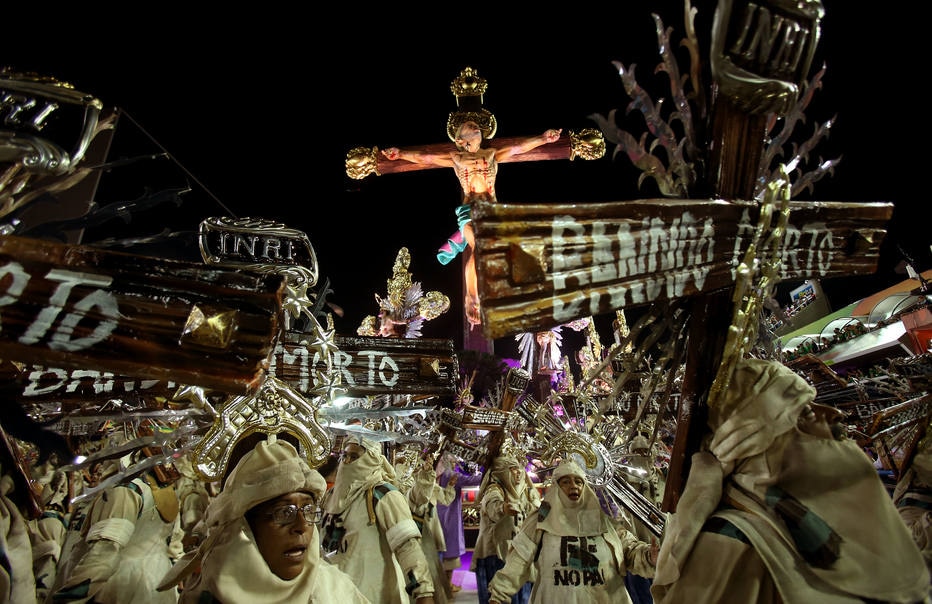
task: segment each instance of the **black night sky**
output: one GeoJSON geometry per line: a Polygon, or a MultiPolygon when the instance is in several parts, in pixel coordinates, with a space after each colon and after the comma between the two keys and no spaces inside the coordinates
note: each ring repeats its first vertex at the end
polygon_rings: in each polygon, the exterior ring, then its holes
{"type": "MultiPolygon", "coordinates": [[[[624,109],[629,101],[612,61],[636,65],[637,80],[656,98],[670,95],[664,74],[653,73],[659,60],[653,12],[661,17],[675,45],[683,36],[683,2],[628,0],[603,8],[544,10],[540,4],[509,8],[508,18],[480,5],[423,9],[334,7],[335,17],[306,11],[255,14],[228,10],[205,18],[166,8],[135,7],[132,14],[57,13],[7,21],[0,54],[0,65],[59,78],[123,111],[109,159],[164,153],[170,158],[142,160],[104,173],[97,196],[100,204],[135,198],[147,189],[192,186],[181,207],[170,205],[108,226],[93,236],[104,237],[120,229],[194,231],[204,216],[259,216],[281,221],[307,234],[316,251],[322,276],[331,281],[331,300],[346,311],[336,319],[337,333],[352,335],[365,315],[378,313],[373,294],[383,295],[397,250],[406,245],[412,253],[411,274],[427,290],[443,290],[454,302],[450,313],[425,325],[423,336],[460,338],[461,290],[459,264],[439,266],[434,251],[456,227],[453,214],[460,192],[451,170],[429,170],[352,180],[344,172],[345,152],[357,146],[408,146],[444,142],[447,114],[456,107],[449,83],[469,65],[489,82],[484,105],[498,118],[498,137],[527,136],[552,128],[572,130],[595,127],[588,115],[624,109]]],[[[928,110],[920,84],[925,73],[914,17],[892,11],[898,4],[870,4],[870,11],[839,0],[826,0],[821,39],[812,68],[827,66],[822,83],[793,139],[806,140],[818,123],[837,117],[830,136],[813,151],[821,159],[842,158],[835,172],[795,199],[835,201],[889,201],[896,206],[877,275],[822,282],[835,309],[907,277],[896,269],[905,250],[922,270],[932,268],[925,193],[929,168],[922,150],[928,110]]],[[[649,180],[638,190],[637,172],[626,159],[606,157],[600,160],[506,164],[499,170],[498,199],[511,202],[615,201],[660,196],[649,180]]],[[[715,1],[694,1],[699,44],[707,44],[715,1]]],[[[634,114],[624,123],[638,135],[645,129],[634,114]]]]}

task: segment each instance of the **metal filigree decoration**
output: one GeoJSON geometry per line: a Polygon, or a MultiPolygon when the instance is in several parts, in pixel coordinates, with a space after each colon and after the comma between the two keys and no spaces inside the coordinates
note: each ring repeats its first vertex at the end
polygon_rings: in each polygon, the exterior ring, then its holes
{"type": "Polygon", "coordinates": [[[340,372],[335,370],[333,357],[337,350],[332,316],[327,316],[327,330],[322,327],[314,316],[309,316],[309,341],[305,343],[311,353],[321,360],[320,366],[313,368],[311,397],[307,398],[284,382],[270,375],[256,391],[247,395],[234,397],[214,405],[210,404],[202,390],[188,387],[180,388],[174,397],[180,402],[185,400],[197,408],[209,407],[213,410],[214,420],[209,432],[190,451],[192,467],[206,481],[218,480],[225,474],[230,454],[241,439],[257,432],[272,435],[285,432],[295,435],[300,443],[300,449],[311,467],[317,467],[325,461],[330,451],[330,436],[319,423],[317,412],[346,391],[342,386],[340,372]]]}
{"type": "Polygon", "coordinates": [[[447,133],[450,140],[456,142],[456,132],[461,125],[468,121],[476,123],[479,127],[485,140],[493,139],[497,130],[497,122],[495,116],[483,106],[483,96],[488,86],[486,80],[480,76],[476,70],[471,67],[466,67],[451,84],[451,91],[456,99],[458,110],[449,114],[447,122],[447,133]]]}
{"type": "Polygon", "coordinates": [[[414,282],[408,269],[411,259],[409,251],[406,247],[401,247],[397,255],[393,268],[393,276],[387,282],[387,297],[383,298],[375,294],[380,310],[378,318],[372,315],[366,316],[357,331],[357,335],[370,336],[416,338],[421,337],[421,329],[424,322],[438,317],[450,309],[450,299],[439,291],[423,292],[420,282],[414,282]]]}
{"type": "Polygon", "coordinates": [[[235,444],[248,435],[259,432],[271,435],[287,431],[297,437],[309,465],[316,467],[321,466],[330,454],[330,437],[317,421],[317,406],[308,401],[286,384],[273,377],[268,377],[255,394],[236,397],[224,403],[211,430],[195,448],[192,457],[193,467],[205,481],[219,480],[224,476],[235,444]]]}
{"type": "Polygon", "coordinates": [[[784,236],[789,215],[790,187],[785,171],[782,167],[779,172],[784,177],[769,184],[767,194],[761,206],[757,226],[748,246],[743,260],[736,270],[736,281],[733,295],[734,313],[726,340],[721,363],[709,394],[708,405],[714,406],[719,396],[728,388],[733,370],[739,360],[747,357],[758,343],[758,335],[765,301],[773,297],[776,286],[779,282],[782,262],[779,252],[779,247],[784,236]]]}
{"type": "Polygon", "coordinates": [[[571,143],[570,160],[576,159],[577,157],[585,160],[594,160],[602,158],[605,154],[606,149],[604,137],[600,131],[592,128],[583,129],[578,132],[570,131],[569,135],[571,143]]]}
{"type": "Polygon", "coordinates": [[[85,156],[95,138],[103,132],[114,129],[116,122],[116,113],[101,119],[102,101],[89,94],[75,90],[69,83],[31,73],[17,73],[2,69],[0,73],[0,97],[3,101],[0,111],[0,218],[10,215],[41,196],[71,188],[93,173],[93,168],[86,166],[85,156]],[[74,138],[64,138],[73,134],[74,138]]]}
{"type": "MultiPolygon", "coordinates": [[[[682,83],[691,82],[693,90],[700,91],[698,46],[692,24],[695,13],[694,9],[687,9],[686,18],[688,37],[683,43],[690,49],[691,63],[690,76],[681,77],[670,46],[669,33],[658,16],[654,15],[662,61],[656,71],[668,73],[675,108],[668,121],[662,113],[663,98],[655,104],[650,96],[636,81],[634,63],[629,67],[618,61],[612,62],[618,71],[627,94],[632,99],[626,109],[626,114],[638,109],[644,118],[648,129],[639,139],[617,125],[617,110],[611,110],[607,118],[598,113],[588,116],[598,124],[606,139],[616,145],[613,157],[623,152],[642,173],[638,180],[638,187],[648,178],[654,179],[662,195],[687,197],[689,189],[697,180],[695,162],[700,159],[693,121],[693,113],[682,83]],[[682,134],[679,138],[673,127],[674,119],[681,124],[682,134]],[[664,151],[665,159],[653,154],[658,145],[664,151]],[[654,138],[648,146],[648,135],[654,138]]],[[[702,101],[703,96],[694,93],[695,100],[702,101]]],[[[699,113],[704,116],[705,107],[701,105],[699,113]]]]}
{"type": "Polygon", "coordinates": [[[762,115],[771,113],[783,115],[799,92],[796,83],[804,79],[808,74],[820,34],[820,21],[825,12],[820,0],[798,2],[763,2],[749,6],[745,4],[735,6],[733,2],[719,2],[714,17],[712,41],[710,53],[712,74],[720,94],[726,97],[747,113],[762,115]],[[758,19],[776,23],[793,32],[794,59],[761,61],[758,54],[748,48],[755,43],[753,27],[758,19]],[[742,11],[742,15],[732,16],[732,8],[742,11]]]}
{"type": "MultiPolygon", "coordinates": [[[[636,65],[612,61],[631,100],[624,112],[626,116],[636,111],[642,115],[647,129],[639,137],[619,126],[618,110],[611,110],[607,116],[595,114],[588,116],[597,123],[607,140],[615,145],[613,156],[625,155],[642,172],[638,180],[638,187],[649,178],[654,180],[661,194],[667,197],[687,197],[707,159],[697,138],[697,120],[704,120],[706,115],[705,87],[700,79],[701,67],[699,48],[694,26],[695,10],[688,0],[684,4],[684,21],[686,37],[679,42],[690,51],[690,67],[686,75],[680,73],[670,39],[671,28],[666,27],[658,15],[652,15],[655,22],[661,61],[653,73],[667,73],[673,108],[664,112],[664,97],[655,101],[636,79],[636,65]]],[[[801,87],[775,76],[788,76],[792,74],[755,75],[738,64],[744,55],[730,54],[723,47],[725,35],[713,36],[712,66],[720,91],[741,106],[758,113],[770,115],[767,146],[760,163],[754,199],[760,199],[765,193],[769,182],[780,179],[775,173],[774,160],[784,154],[784,147],[797,124],[805,122],[804,111],[821,84],[825,67],[801,87]],[[782,120],[782,127],[777,134],[771,134],[782,120]]],[[[831,173],[841,159],[819,160],[811,171],[803,169],[812,150],[821,139],[827,137],[834,122],[833,118],[818,127],[805,143],[793,147],[791,156],[781,160],[787,172],[793,176],[791,199],[809,188],[824,175],[831,173]]],[[[808,72],[817,39],[822,9],[814,2],[804,9],[793,8],[804,54],[792,65],[802,81],[808,72]]],[[[724,29],[728,14],[716,12],[719,28],[724,29]]]]}
{"type": "Polygon", "coordinates": [[[351,178],[358,180],[363,179],[371,174],[381,175],[378,166],[379,149],[376,147],[369,148],[363,147],[357,147],[350,150],[347,154],[345,165],[346,174],[351,178]]]}
{"type": "MultiPolygon", "coordinates": [[[[775,159],[784,155],[784,146],[798,123],[805,123],[806,117],[804,112],[815,93],[822,85],[821,80],[825,73],[824,65],[804,86],[801,94],[783,119],[780,131],[774,134],[773,130],[780,121],[772,120],[769,125],[767,143],[761,160],[759,172],[754,194],[755,199],[760,199],[766,194],[768,183],[780,179],[770,168],[775,159]]],[[[797,175],[793,182],[790,197],[794,198],[805,190],[812,191],[814,184],[827,174],[833,174],[835,166],[841,161],[841,157],[830,160],[819,158],[814,169],[807,171],[802,167],[809,161],[809,154],[823,138],[827,138],[835,121],[834,117],[821,124],[817,125],[811,137],[800,145],[792,144],[792,154],[775,169],[782,169],[797,175]]]]}
{"type": "Polygon", "coordinates": [[[210,217],[200,223],[198,241],[203,261],[209,265],[239,268],[255,272],[280,275],[286,278],[286,294],[283,302],[285,331],[290,330],[292,321],[302,316],[311,317],[315,294],[307,290],[317,284],[319,272],[315,251],[305,233],[269,219],[253,218],[210,217]]]}

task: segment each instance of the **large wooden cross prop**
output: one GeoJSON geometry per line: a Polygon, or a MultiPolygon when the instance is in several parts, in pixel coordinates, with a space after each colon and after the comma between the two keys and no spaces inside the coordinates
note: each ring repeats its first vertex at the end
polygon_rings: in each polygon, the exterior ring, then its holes
{"type": "MultiPolygon", "coordinates": [[[[785,138],[768,138],[768,119],[785,117],[783,136],[788,136],[819,81],[805,83],[819,35],[821,3],[788,12],[773,3],[747,4],[733,15],[731,2],[719,2],[708,60],[718,89],[711,115],[706,173],[714,199],[654,199],[592,204],[479,204],[473,210],[483,322],[488,338],[539,330],[576,319],[621,309],[677,301],[684,302],[690,319],[676,434],[663,503],[663,511],[674,511],[688,472],[689,461],[705,429],[707,404],[724,356],[736,304],[735,281],[758,231],[762,208],[759,178],[770,173],[768,163],[785,138]]],[[[890,203],[790,202],[778,238],[779,280],[870,274],[876,270],[880,244],[893,209],[890,203]]],[[[605,136],[647,173],[659,159],[631,146],[634,138],[616,127],[613,119],[600,119],[605,136]]],[[[616,63],[627,91],[659,139],[664,124],[630,70],[616,63]]],[[[663,61],[679,111],[687,109],[677,69],[669,53],[668,32],[655,14],[663,61]]],[[[689,49],[695,60],[699,52],[688,10],[689,49]]],[[[675,156],[672,152],[667,183],[676,183],[675,156]]],[[[775,215],[763,227],[775,233],[780,218],[775,215]]],[[[684,146],[699,145],[695,138],[684,146]]]]}
{"type": "Polygon", "coordinates": [[[184,385],[242,395],[253,393],[267,376],[276,377],[302,395],[311,396],[326,373],[339,383],[341,392],[350,397],[386,395],[447,396],[455,394],[457,367],[451,340],[387,338],[332,335],[333,355],[321,355],[319,335],[290,329],[290,312],[310,302],[291,272],[309,271],[308,280],[316,282],[317,260],[305,234],[268,221],[212,218],[202,222],[200,246],[208,264],[182,263],[18,237],[0,238],[0,274],[11,284],[3,290],[0,339],[2,357],[24,364],[11,393],[24,408],[56,404],[67,410],[84,409],[91,416],[113,399],[121,399],[127,407],[155,409],[184,385]]]}
{"type": "MultiPolygon", "coordinates": [[[[821,74],[806,82],[819,36],[823,9],[819,1],[794,9],[770,1],[733,7],[731,2],[721,1],[716,12],[710,48],[705,57],[717,89],[704,145],[693,127],[689,106],[663,21],[654,14],[662,60],[661,70],[668,73],[675,105],[686,131],[679,141],[629,69],[617,62],[627,92],[668,155],[667,166],[609,119],[596,116],[607,139],[657,183],[667,198],[600,203],[540,204],[477,203],[472,207],[484,336],[493,339],[519,333],[540,331],[577,319],[627,308],[676,302],[684,304],[690,319],[676,433],[663,504],[664,511],[674,511],[688,473],[688,463],[704,431],[709,397],[720,369],[740,297],[735,286],[751,245],[760,240],[760,229],[776,234],[773,252],[781,264],[775,279],[827,278],[874,273],[892,208],[890,203],[789,202],[786,211],[762,221],[762,179],[776,181],[770,166],[818,85],[821,74]],[[696,168],[682,154],[704,155],[705,186],[713,195],[708,199],[674,199],[695,184],[688,173],[696,168]],[[775,137],[768,128],[774,118],[784,118],[784,129],[775,137]]],[[[700,49],[687,2],[685,44],[692,58],[693,103],[704,103],[704,92],[696,77],[702,68],[700,49]]],[[[787,164],[801,161],[828,128],[820,128],[787,164]]],[[[835,162],[828,162],[798,179],[797,189],[821,177],[835,162]]],[[[379,164],[386,172],[421,168],[407,164],[379,164]]],[[[542,147],[543,159],[552,159],[557,149],[542,147]]]]}

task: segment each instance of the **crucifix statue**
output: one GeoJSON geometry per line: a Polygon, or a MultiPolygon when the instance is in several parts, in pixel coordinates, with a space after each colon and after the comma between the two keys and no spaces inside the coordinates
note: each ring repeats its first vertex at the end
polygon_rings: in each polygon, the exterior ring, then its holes
{"type": "MultiPolygon", "coordinates": [[[[604,143],[595,129],[569,134],[570,146],[562,144],[562,129],[548,129],[540,135],[502,140],[497,144],[490,143],[497,130],[497,119],[481,104],[488,84],[472,67],[466,67],[450,85],[459,108],[448,116],[447,133],[454,146],[444,144],[402,149],[394,146],[383,150],[358,148],[349,151],[346,162],[347,175],[358,180],[372,173],[381,174],[390,172],[439,167],[452,167],[462,189],[461,203],[455,210],[458,229],[438,249],[437,256],[439,263],[446,265],[462,252],[464,265],[464,313],[468,328],[465,333],[465,342],[470,342],[473,329],[481,325],[480,301],[475,260],[475,236],[470,209],[478,201],[497,202],[495,183],[500,163],[506,162],[566,158],[596,159],[604,155],[604,143]]],[[[489,348],[487,343],[483,346],[465,346],[469,348],[489,348]]]]}

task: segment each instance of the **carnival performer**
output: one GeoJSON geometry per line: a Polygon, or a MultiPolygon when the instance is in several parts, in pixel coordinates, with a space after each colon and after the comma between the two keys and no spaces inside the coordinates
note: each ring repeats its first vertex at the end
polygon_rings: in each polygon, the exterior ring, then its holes
{"type": "Polygon", "coordinates": [[[454,486],[441,487],[437,481],[436,471],[431,462],[433,458],[429,457],[418,466],[413,474],[413,483],[407,494],[408,503],[414,520],[421,530],[421,545],[430,568],[435,590],[434,599],[437,604],[441,604],[453,598],[452,585],[443,570],[439,553],[446,549],[445,537],[437,513],[437,506],[442,503],[447,504],[451,503],[454,493],[454,486]]]}
{"type": "Polygon", "coordinates": [[[462,564],[462,556],[467,552],[466,547],[462,500],[462,487],[480,486],[482,476],[478,473],[461,475],[455,468],[456,458],[448,453],[444,453],[439,460],[437,468],[439,484],[445,488],[453,488],[454,495],[450,503],[446,506],[438,502],[437,509],[437,515],[443,530],[445,549],[439,552],[441,558],[444,571],[454,593],[462,590],[462,586],[454,582],[454,571],[460,568],[462,564]]]}
{"type": "Polygon", "coordinates": [[[36,602],[36,584],[33,572],[33,552],[26,520],[18,506],[10,496],[15,487],[15,480],[6,467],[1,467],[0,472],[0,552],[4,561],[0,566],[0,601],[30,604],[36,602]]]}
{"type": "MultiPolygon", "coordinates": [[[[523,465],[515,456],[501,452],[493,461],[483,477],[477,497],[480,510],[480,525],[470,567],[476,576],[479,604],[490,604],[489,582],[503,566],[512,540],[528,516],[537,511],[541,500],[538,492],[527,475],[523,465]]],[[[528,604],[533,577],[517,591],[511,600],[512,604],[528,604]]]]}
{"type": "Polygon", "coordinates": [[[35,467],[36,484],[42,487],[39,499],[42,505],[42,515],[27,520],[32,548],[33,566],[36,588],[36,601],[43,602],[47,598],[55,580],[67,531],[69,520],[70,479],[68,474],[57,467],[57,454],[52,454],[53,461],[35,467]]]}
{"type": "Polygon", "coordinates": [[[571,604],[619,602],[628,604],[632,602],[625,588],[624,576],[630,570],[646,577],[652,576],[658,549],[658,545],[641,541],[632,533],[623,529],[616,529],[611,517],[603,511],[595,493],[587,483],[585,473],[574,460],[562,460],[554,471],[551,484],[537,513],[530,516],[512,542],[504,567],[495,574],[490,584],[490,604],[506,603],[530,578],[535,577],[530,598],[532,604],[552,603],[571,604]]]}
{"type": "Polygon", "coordinates": [[[320,501],[327,486],[323,477],[309,466],[292,444],[273,435],[244,454],[227,476],[222,490],[208,505],[203,523],[207,534],[194,552],[189,553],[162,582],[160,589],[173,591],[177,582],[184,584],[179,603],[301,603],[334,602],[364,604],[369,602],[347,575],[321,558],[317,525],[320,501]]]}
{"type": "Polygon", "coordinates": [[[897,482],[893,494],[893,500],[903,520],[920,550],[928,568],[932,571],[932,432],[927,429],[927,434],[922,438],[910,463],[897,482]]]}
{"type": "Polygon", "coordinates": [[[694,454],[685,489],[666,525],[651,592],[657,604],[689,602],[777,602],[862,603],[866,601],[908,603],[930,602],[930,574],[920,553],[870,460],[856,443],[831,425],[838,414],[834,408],[813,404],[817,390],[781,362],[750,358],[738,361],[727,389],[709,409],[707,446],[694,454]]]}
{"type": "Polygon", "coordinates": [[[412,517],[406,497],[396,488],[393,467],[382,452],[379,444],[367,438],[351,435],[344,440],[341,459],[333,485],[323,499],[322,547],[328,560],[347,573],[370,600],[382,604],[408,604],[410,595],[418,604],[433,604],[435,589],[428,564],[422,549],[420,532],[412,517]]]}
{"type": "MultiPolygon", "coordinates": [[[[55,602],[109,604],[136,602],[151,604],[169,604],[177,601],[177,592],[157,592],[158,582],[172,567],[175,560],[183,554],[178,513],[178,499],[172,483],[162,484],[153,472],[147,472],[141,476],[105,489],[93,499],[82,514],[81,539],[61,562],[54,588],[46,601],[55,602]]],[[[104,475],[121,471],[121,461],[108,462],[104,475]]],[[[128,456],[122,461],[128,464],[134,460],[128,456]]]]}

